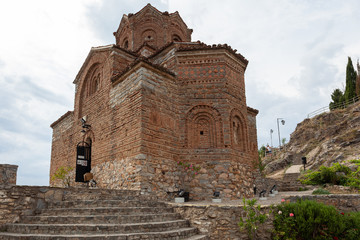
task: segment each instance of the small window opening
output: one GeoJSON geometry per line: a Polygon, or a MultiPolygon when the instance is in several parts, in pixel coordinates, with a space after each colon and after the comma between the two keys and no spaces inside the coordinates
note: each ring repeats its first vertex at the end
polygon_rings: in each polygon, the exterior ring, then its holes
{"type": "Polygon", "coordinates": [[[128,40],[126,40],[124,44],[124,48],[127,49],[128,49],[128,40]]]}
{"type": "Polygon", "coordinates": [[[200,135],[204,135],[204,132],[202,131],[200,131],[200,135]]]}

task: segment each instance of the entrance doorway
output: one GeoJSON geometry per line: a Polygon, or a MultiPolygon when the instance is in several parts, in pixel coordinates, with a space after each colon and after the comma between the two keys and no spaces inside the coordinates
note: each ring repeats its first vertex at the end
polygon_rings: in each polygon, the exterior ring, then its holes
{"type": "Polygon", "coordinates": [[[80,142],[77,145],[76,167],[76,171],[75,182],[84,182],[84,174],[91,171],[91,145],[92,141],[89,137],[86,141],[80,142]]]}

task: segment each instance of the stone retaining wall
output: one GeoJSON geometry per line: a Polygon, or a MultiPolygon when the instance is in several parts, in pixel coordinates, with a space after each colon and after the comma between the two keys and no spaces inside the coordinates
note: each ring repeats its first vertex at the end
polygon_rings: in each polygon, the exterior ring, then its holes
{"type": "MultiPolygon", "coordinates": [[[[170,203],[177,213],[181,214],[182,217],[189,220],[193,226],[198,228],[203,233],[208,235],[212,239],[234,240],[241,239],[248,239],[245,231],[240,232],[238,225],[241,214],[245,214],[241,206],[217,205],[176,204],[170,203]]],[[[350,211],[360,211],[360,194],[347,194],[345,195],[318,195],[296,196],[291,196],[285,199],[288,201],[294,202],[301,198],[304,199],[315,200],[329,205],[333,205],[341,211],[347,212],[350,211]]],[[[272,220],[274,219],[270,213],[270,217],[263,226],[260,227],[258,234],[258,239],[271,239],[271,234],[273,227],[272,220]]],[[[271,210],[269,206],[262,207],[263,212],[267,213],[271,210]]]]}
{"type": "MultiPolygon", "coordinates": [[[[211,239],[216,240],[220,239],[225,240],[233,240],[248,239],[246,230],[240,232],[238,224],[240,220],[240,217],[244,212],[241,206],[212,205],[204,205],[200,206],[196,205],[177,205],[171,204],[175,211],[181,215],[185,219],[189,220],[192,226],[197,227],[201,233],[207,234],[211,239]]],[[[273,228],[272,220],[271,216],[260,228],[258,231],[258,239],[266,240],[267,239],[271,239],[271,232],[273,228]]],[[[262,207],[263,212],[268,213],[270,209],[269,207],[262,207]]]]}
{"type": "MultiPolygon", "coordinates": [[[[239,199],[253,197],[252,187],[253,183],[251,168],[247,165],[236,162],[226,161],[206,161],[196,164],[200,169],[196,174],[190,171],[186,171],[183,167],[178,166],[177,162],[166,159],[155,159],[144,154],[140,154],[132,158],[128,158],[117,161],[111,161],[96,165],[91,171],[93,174],[98,187],[110,189],[119,189],[140,190],[148,193],[157,195],[161,200],[171,200],[180,189],[184,189],[190,192],[191,199],[196,200],[203,200],[210,199],[213,195],[214,191],[219,191],[222,199],[239,199]]],[[[71,175],[71,179],[74,179],[75,169],[71,175]]],[[[85,185],[81,183],[74,186],[85,185]]]]}
{"type": "Polygon", "coordinates": [[[63,190],[59,188],[60,189],[45,187],[40,187],[18,186],[5,186],[0,189],[0,224],[4,223],[8,223],[17,222],[22,215],[33,215],[36,211],[44,208],[47,206],[47,202],[53,200],[61,200],[63,196],[63,190]]]}
{"type": "Polygon", "coordinates": [[[126,195],[130,194],[141,195],[140,191],[135,191],[100,189],[76,188],[59,188],[40,186],[2,186],[0,189],[0,224],[17,222],[22,215],[34,215],[42,209],[46,208],[49,202],[66,200],[68,198],[83,199],[94,195],[104,199],[108,195],[126,195]]]}
{"type": "MultiPolygon", "coordinates": [[[[22,215],[32,215],[47,207],[48,203],[52,201],[60,201],[72,198],[81,199],[91,195],[93,199],[106,197],[106,195],[125,195],[129,194],[142,195],[140,191],[78,188],[59,188],[47,187],[25,186],[2,186],[0,189],[0,224],[6,223],[17,222],[22,215]]],[[[212,239],[221,239],[226,240],[247,239],[247,235],[245,231],[241,232],[239,230],[238,224],[240,217],[244,213],[241,205],[228,205],[224,204],[216,205],[202,205],[189,203],[191,204],[181,204],[169,203],[170,206],[174,208],[175,212],[180,213],[184,219],[189,220],[192,225],[200,230],[200,232],[207,234],[212,239]]],[[[300,196],[291,196],[287,198],[288,201],[293,202],[300,198],[314,200],[337,207],[341,211],[360,211],[360,194],[347,194],[345,195],[311,195],[299,197],[300,196]]],[[[271,239],[271,232],[273,228],[272,221],[272,216],[270,213],[270,218],[259,230],[259,239],[271,239]]],[[[267,205],[262,208],[263,213],[269,213],[270,209],[267,205]]]]}
{"type": "Polygon", "coordinates": [[[16,185],[16,181],[17,173],[18,166],[16,165],[4,164],[0,164],[0,185],[16,185]]]}

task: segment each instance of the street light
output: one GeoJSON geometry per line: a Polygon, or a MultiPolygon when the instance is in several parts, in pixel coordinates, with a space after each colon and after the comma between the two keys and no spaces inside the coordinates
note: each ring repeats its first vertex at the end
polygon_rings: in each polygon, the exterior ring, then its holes
{"type": "Polygon", "coordinates": [[[282,118],[277,118],[277,124],[278,130],[279,144],[279,150],[281,147],[280,134],[279,125],[279,121],[280,119],[283,126],[285,124],[285,120],[282,118]]]}
{"type": "Polygon", "coordinates": [[[272,138],[273,129],[270,129],[270,133],[271,143],[271,147],[273,147],[272,138]]]}

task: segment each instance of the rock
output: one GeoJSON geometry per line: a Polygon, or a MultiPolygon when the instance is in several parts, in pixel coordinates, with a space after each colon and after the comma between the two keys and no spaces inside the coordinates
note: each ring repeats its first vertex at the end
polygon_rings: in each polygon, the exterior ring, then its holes
{"type": "Polygon", "coordinates": [[[228,174],[227,173],[223,173],[219,175],[219,179],[228,179],[228,174]]]}

